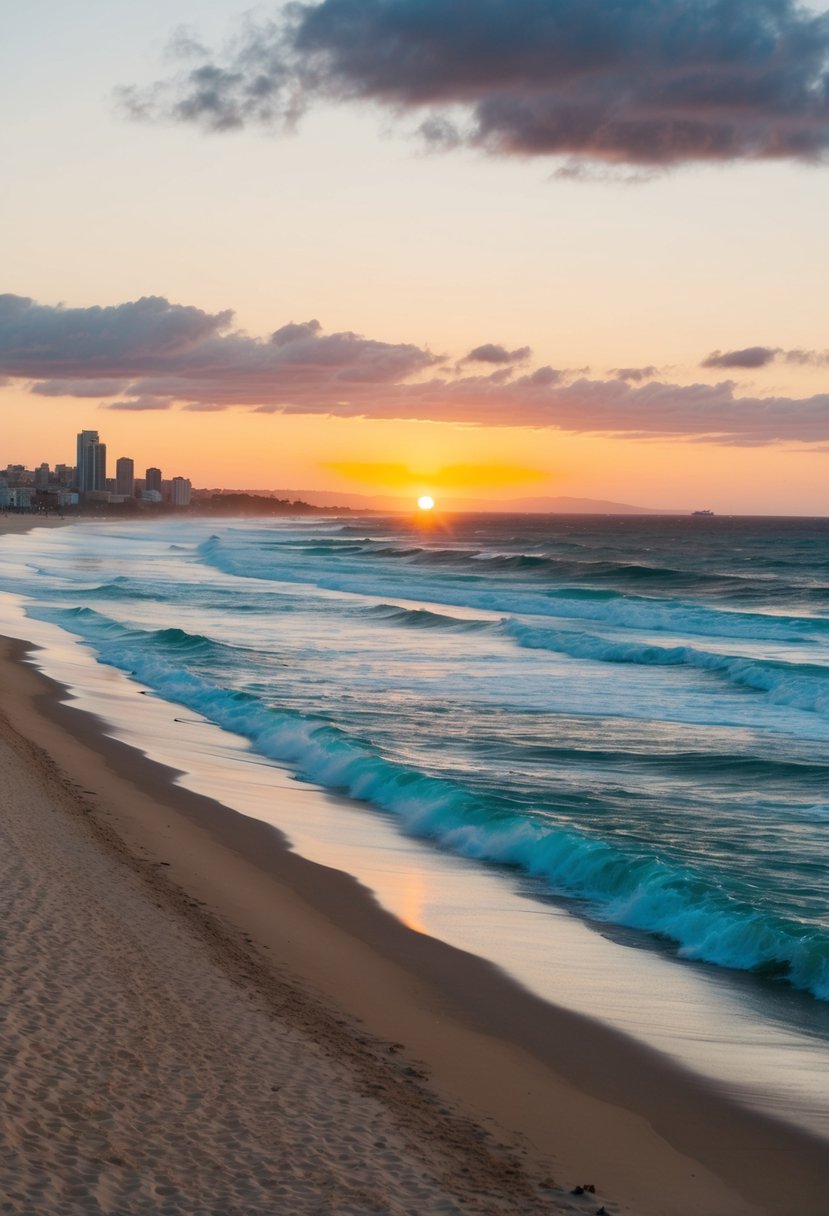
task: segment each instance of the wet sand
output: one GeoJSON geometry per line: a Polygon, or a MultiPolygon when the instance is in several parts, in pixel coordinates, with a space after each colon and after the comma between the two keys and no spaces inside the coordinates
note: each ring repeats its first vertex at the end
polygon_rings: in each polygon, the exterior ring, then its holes
{"type": "Polygon", "coordinates": [[[402,926],[350,877],[292,854],[274,829],[172,784],[173,773],[105,735],[95,717],[64,703],[62,689],[24,663],[25,645],[5,641],[0,659],[0,889],[3,954],[0,1045],[5,1080],[0,1125],[0,1210],[13,1212],[442,1213],[628,1212],[646,1216],[816,1215],[825,1213],[829,1171],[825,1144],[728,1103],[694,1078],[617,1033],[531,996],[487,963],[402,926]],[[597,1191],[572,1195],[585,1182],[597,1191]]]}

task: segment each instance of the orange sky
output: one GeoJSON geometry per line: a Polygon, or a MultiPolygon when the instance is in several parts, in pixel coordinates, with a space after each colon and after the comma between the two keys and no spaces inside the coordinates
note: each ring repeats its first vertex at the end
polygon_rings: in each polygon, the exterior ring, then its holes
{"type": "MultiPolygon", "coordinates": [[[[244,125],[219,136],[177,122],[128,122],[114,98],[119,85],[147,85],[170,70],[164,47],[176,25],[189,24],[218,47],[239,16],[232,0],[79,1],[71,7],[47,0],[12,13],[0,65],[17,120],[7,131],[6,163],[14,166],[15,188],[0,196],[0,224],[6,237],[1,291],[66,308],[99,310],[154,295],[207,316],[233,310],[234,320],[211,336],[195,388],[189,366],[158,383],[153,358],[121,361],[123,388],[45,397],[29,391],[33,382],[70,374],[37,367],[36,352],[0,392],[4,421],[0,463],[72,462],[76,431],[97,428],[108,446],[111,469],[120,454],[209,486],[435,494],[435,498],[564,495],[604,498],[656,507],[709,507],[719,512],[828,513],[829,389],[825,300],[829,269],[829,171],[786,158],[663,166],[634,185],[608,169],[563,177],[555,158],[488,154],[468,147],[438,155],[424,150],[404,120],[379,108],[316,103],[291,134],[244,125]],[[359,379],[350,363],[338,385],[309,390],[300,374],[283,389],[291,407],[314,412],[285,414],[264,373],[233,395],[233,364],[216,376],[217,400],[210,401],[210,366],[229,350],[247,375],[281,326],[318,318],[320,335],[360,335],[361,352],[402,361],[400,375],[382,367],[359,379]],[[724,444],[694,438],[694,411],[714,431],[717,418],[692,393],[726,382],[724,414],[735,415],[727,396],[751,399],[753,415],[798,413],[804,400],[820,427],[785,426],[770,437],[748,430],[724,444]],[[762,367],[705,367],[710,354],[767,348],[762,367]],[[630,396],[605,409],[620,368],[651,369],[630,396]],[[468,362],[469,352],[486,344],[504,347],[509,363],[468,362]],[[547,396],[529,378],[547,366],[563,376],[547,396]],[[169,393],[170,408],[133,409],[143,392],[169,393]],[[416,392],[430,379],[446,382],[424,405],[416,392]],[[584,405],[567,395],[580,376],[590,383],[584,405]],[[659,426],[674,411],[681,415],[673,437],[659,426]],[[127,409],[105,409],[126,394],[127,409]]],[[[30,339],[0,327],[0,356],[30,339]]],[[[71,372],[75,380],[101,374],[97,355],[71,372]]]]}
{"type": "Polygon", "coordinates": [[[326,489],[365,493],[433,494],[439,503],[458,498],[557,495],[594,497],[655,507],[694,509],[703,506],[722,512],[826,514],[827,508],[826,453],[776,445],[758,448],[684,442],[639,441],[567,434],[544,429],[455,426],[436,423],[274,416],[239,410],[194,415],[177,411],[140,414],[102,411],[74,401],[36,400],[6,390],[5,453],[30,466],[41,461],[74,463],[75,431],[84,428],[98,429],[107,445],[110,471],[119,455],[133,456],[138,471],[155,464],[166,476],[187,475],[200,487],[326,489]],[[32,427],[33,407],[38,411],[38,426],[32,427]]]}

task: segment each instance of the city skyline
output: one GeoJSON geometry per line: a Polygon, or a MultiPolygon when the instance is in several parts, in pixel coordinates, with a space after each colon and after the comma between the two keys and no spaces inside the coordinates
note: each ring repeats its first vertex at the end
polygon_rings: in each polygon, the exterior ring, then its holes
{"type": "Polygon", "coordinates": [[[725,512],[825,514],[829,421],[829,346],[825,326],[828,120],[815,101],[825,83],[826,5],[759,4],[709,31],[697,0],[663,0],[665,28],[683,28],[694,79],[709,81],[718,127],[636,0],[622,9],[589,0],[590,36],[583,46],[552,3],[547,25],[537,25],[543,6],[513,4],[504,28],[498,3],[480,12],[473,55],[451,21],[430,10],[421,27],[407,21],[407,0],[388,0],[386,28],[365,9],[365,35],[379,63],[399,63],[385,84],[354,59],[332,3],[260,9],[245,21],[231,0],[77,4],[70,23],[54,0],[41,13],[16,12],[5,44],[4,87],[24,120],[7,137],[19,187],[0,203],[4,229],[13,234],[0,301],[0,388],[10,449],[31,462],[44,431],[70,445],[77,411],[140,465],[187,466],[197,484],[434,496],[439,501],[571,495],[725,512]],[[630,75],[633,65],[652,86],[617,124],[593,104],[630,75]],[[314,31],[321,78],[312,85],[302,51],[314,31]],[[268,102],[256,99],[254,64],[269,63],[268,102]],[[581,93],[580,54],[591,56],[595,94],[581,93]],[[434,54],[433,83],[406,75],[434,54]],[[602,30],[616,51],[603,60],[602,30]]]}
{"type": "Polygon", "coordinates": [[[159,467],[148,466],[143,478],[135,478],[135,460],[125,455],[116,459],[114,477],[108,476],[107,447],[98,430],[84,429],[76,433],[76,459],[74,465],[58,462],[53,471],[49,461],[43,461],[28,468],[25,463],[9,462],[0,473],[0,506],[22,506],[27,509],[35,504],[30,496],[10,498],[8,491],[32,490],[42,500],[40,505],[47,507],[50,494],[54,500],[52,506],[63,508],[93,503],[116,504],[137,498],[146,503],[168,503],[175,506],[189,506],[192,487],[190,479],[178,474],[165,480],[159,467]]]}

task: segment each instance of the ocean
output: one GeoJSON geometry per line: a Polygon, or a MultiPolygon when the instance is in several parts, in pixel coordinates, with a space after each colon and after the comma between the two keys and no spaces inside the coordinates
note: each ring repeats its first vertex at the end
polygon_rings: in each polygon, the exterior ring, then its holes
{"type": "Polygon", "coordinates": [[[544,995],[604,1018],[789,1118],[829,1132],[829,1103],[822,1081],[829,1057],[829,520],[685,517],[435,516],[84,523],[4,538],[0,553],[6,631],[37,640],[42,669],[93,695],[95,667],[120,673],[96,710],[152,755],[135,708],[135,685],[174,707],[182,745],[167,738],[165,757],[231,802],[278,825],[301,851],[356,873],[404,920],[486,956],[544,995]],[[322,818],[280,817],[278,790],[286,781],[335,794],[322,818]],[[256,788],[244,793],[238,773],[223,783],[204,729],[233,741],[227,765],[244,757],[256,788]],[[59,663],[70,639],[76,650],[70,679],[59,663]],[[422,885],[417,913],[411,913],[414,874],[422,885]]]}

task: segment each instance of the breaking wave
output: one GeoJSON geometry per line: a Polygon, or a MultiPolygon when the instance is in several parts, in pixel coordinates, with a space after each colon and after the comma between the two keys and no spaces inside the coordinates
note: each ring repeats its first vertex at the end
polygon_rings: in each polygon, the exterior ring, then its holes
{"type": "Polygon", "coordinates": [[[274,708],[249,691],[224,688],[187,667],[185,660],[221,644],[176,628],[151,631],[128,628],[88,608],[38,610],[37,615],[60,624],[92,644],[100,661],[127,671],[164,697],[247,739],[259,754],[289,765],[305,777],[395,816],[408,833],[428,838],[456,854],[517,869],[542,881],[552,893],[581,901],[594,918],[650,932],[674,943],[680,956],[765,975],[829,1000],[829,933],[818,924],[781,915],[745,901],[694,868],[667,860],[641,846],[617,844],[546,815],[518,812],[509,797],[495,793],[483,797],[460,782],[390,760],[367,743],[322,720],[274,708]]]}

